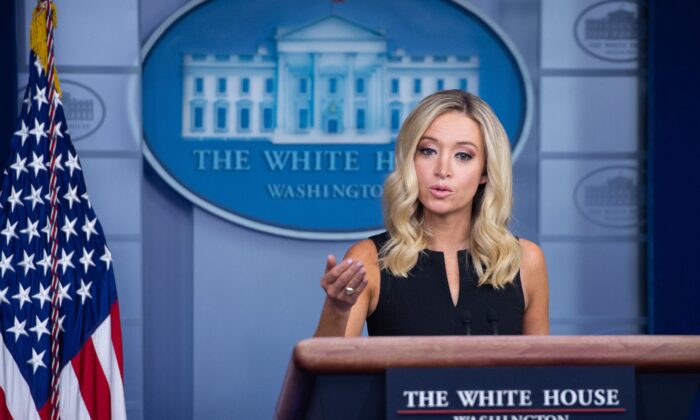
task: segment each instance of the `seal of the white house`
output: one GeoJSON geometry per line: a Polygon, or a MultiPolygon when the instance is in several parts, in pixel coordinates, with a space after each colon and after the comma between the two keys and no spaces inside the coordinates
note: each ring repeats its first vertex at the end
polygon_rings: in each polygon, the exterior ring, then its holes
{"type": "Polygon", "coordinates": [[[645,222],[645,191],[641,182],[642,176],[638,168],[631,166],[610,166],[594,170],[582,177],[574,189],[574,199],[576,207],[585,218],[598,225],[613,228],[627,228],[639,226],[645,222]]]}
{"type": "MultiPolygon", "coordinates": [[[[105,120],[106,116],[106,109],[104,101],[97,92],[88,86],[68,79],[61,79],[61,88],[62,92],[61,99],[66,119],[71,132],[71,139],[74,143],[92,135],[101,127],[105,120]]],[[[18,103],[24,102],[25,85],[18,92],[18,103]]]]}
{"type": "Polygon", "coordinates": [[[639,52],[638,48],[639,42],[639,7],[636,1],[628,0],[607,0],[593,4],[582,11],[576,20],[574,27],[574,36],[579,46],[587,53],[604,61],[617,62],[628,62],[637,60],[639,52]]]}
{"type": "Polygon", "coordinates": [[[227,220],[260,231],[296,238],[341,240],[361,238],[382,228],[381,201],[384,179],[394,166],[394,144],[402,121],[423,97],[443,89],[461,89],[481,96],[493,107],[507,130],[516,159],[529,130],[532,106],[531,84],[523,63],[511,42],[492,21],[464,1],[405,0],[399,3],[389,0],[356,0],[341,2],[259,0],[255,2],[214,0],[190,2],[165,21],[143,47],[143,98],[144,154],[148,161],[172,187],[195,204],[227,220]]]}

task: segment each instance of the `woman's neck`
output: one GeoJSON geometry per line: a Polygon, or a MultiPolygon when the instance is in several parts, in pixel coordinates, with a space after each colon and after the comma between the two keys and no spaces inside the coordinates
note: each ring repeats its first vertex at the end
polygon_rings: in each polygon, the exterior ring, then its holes
{"type": "Polygon", "coordinates": [[[435,251],[448,252],[454,252],[468,248],[471,231],[471,218],[467,215],[438,216],[430,213],[424,215],[423,226],[431,233],[427,238],[428,244],[428,248],[435,251]]]}

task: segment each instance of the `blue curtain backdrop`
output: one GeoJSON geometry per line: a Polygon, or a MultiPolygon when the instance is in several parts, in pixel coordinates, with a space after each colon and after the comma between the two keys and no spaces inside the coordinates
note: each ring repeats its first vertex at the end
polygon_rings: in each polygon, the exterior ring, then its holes
{"type": "MultiPolygon", "coordinates": [[[[15,1],[0,1],[0,47],[0,53],[3,59],[6,64],[0,66],[0,162],[0,166],[5,167],[9,153],[9,143],[10,137],[14,131],[17,114],[17,62],[15,1]]],[[[0,182],[2,179],[2,172],[0,169],[0,182]]]]}
{"type": "Polygon", "coordinates": [[[700,269],[697,264],[700,251],[700,177],[698,163],[700,156],[700,140],[698,136],[698,116],[700,112],[700,79],[697,75],[699,64],[697,41],[700,37],[700,2],[680,0],[650,0],[648,12],[649,25],[648,96],[648,193],[649,247],[648,262],[649,288],[649,332],[655,334],[700,334],[700,269]]]}

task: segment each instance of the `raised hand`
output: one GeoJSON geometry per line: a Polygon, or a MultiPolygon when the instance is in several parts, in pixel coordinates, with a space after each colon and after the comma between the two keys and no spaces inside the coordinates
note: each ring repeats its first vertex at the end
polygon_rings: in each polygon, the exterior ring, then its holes
{"type": "Polygon", "coordinates": [[[325,272],[321,279],[321,286],[326,292],[329,301],[340,309],[349,310],[356,302],[358,297],[366,287],[368,282],[365,277],[366,271],[362,261],[355,261],[350,258],[344,260],[337,264],[335,256],[329,255],[327,258],[325,272]]]}

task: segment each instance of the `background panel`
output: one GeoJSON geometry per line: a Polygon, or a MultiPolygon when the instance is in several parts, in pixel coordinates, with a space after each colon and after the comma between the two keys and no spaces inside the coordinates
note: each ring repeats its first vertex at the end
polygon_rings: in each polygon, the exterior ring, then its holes
{"type": "Polygon", "coordinates": [[[112,254],[115,278],[120,307],[120,311],[122,318],[131,318],[142,319],[142,304],[142,248],[141,241],[130,241],[117,240],[108,242],[108,246],[112,254]]]}
{"type": "Polygon", "coordinates": [[[300,241],[263,234],[233,225],[195,207],[193,211],[194,284],[193,311],[193,385],[195,418],[229,418],[234,407],[235,418],[271,418],[292,349],[297,342],[313,335],[323,303],[324,295],[319,285],[327,254],[334,253],[339,259],[350,244],[345,242],[300,241]]]}
{"type": "Polygon", "coordinates": [[[109,241],[113,235],[141,235],[141,187],[142,163],[140,158],[80,158],[82,168],[91,202],[109,241]]]}
{"type": "Polygon", "coordinates": [[[637,77],[542,77],[541,82],[541,152],[606,153],[637,153],[640,149],[640,125],[637,107],[629,104],[635,104],[639,97],[637,77]]]}
{"type": "Polygon", "coordinates": [[[643,334],[646,323],[645,318],[635,318],[629,319],[619,318],[577,317],[575,321],[558,319],[551,319],[551,333],[554,335],[630,335],[643,334]]]}
{"type": "Polygon", "coordinates": [[[590,160],[558,159],[541,161],[540,196],[540,230],[542,241],[553,235],[574,235],[587,237],[614,236],[623,236],[634,237],[641,233],[643,228],[645,198],[644,193],[643,178],[640,174],[638,161],[630,159],[590,160]]]}
{"type": "MultiPolygon", "coordinates": [[[[139,62],[138,22],[138,0],[103,1],[85,0],[58,1],[57,28],[55,32],[56,48],[56,62],[59,73],[62,65],[79,66],[137,66],[139,62]]],[[[36,5],[36,1],[23,1],[17,9],[17,14],[24,13],[22,22],[17,31],[24,36],[18,36],[18,48],[20,69],[25,64],[29,49],[28,36],[32,12],[36,5]]]]}
{"type": "MultiPolygon", "coordinates": [[[[98,151],[130,152],[141,154],[140,108],[138,105],[139,89],[139,76],[135,74],[91,74],[60,72],[60,80],[64,110],[74,146],[79,153],[98,151]]],[[[28,73],[18,73],[18,104],[22,101],[28,78],[28,73]]]]}
{"type": "Polygon", "coordinates": [[[609,61],[618,57],[629,57],[629,46],[615,47],[619,42],[608,39],[586,39],[580,27],[577,35],[577,21],[580,17],[579,25],[586,25],[585,20],[606,18],[608,13],[621,10],[631,12],[638,20],[638,12],[633,2],[624,1],[620,2],[606,2],[609,4],[592,11],[595,6],[605,2],[598,0],[542,0],[541,15],[541,65],[543,69],[637,69],[637,60],[622,62],[609,61]],[[608,43],[613,46],[607,48],[597,48],[594,43],[608,43]],[[586,51],[591,51],[595,54],[606,58],[600,58],[586,51]]]}
{"type": "Polygon", "coordinates": [[[132,420],[143,418],[142,408],[143,388],[143,368],[142,345],[143,341],[142,332],[142,325],[140,320],[127,319],[122,315],[122,333],[124,345],[124,376],[125,400],[128,418],[132,420]]]}
{"type": "Polygon", "coordinates": [[[570,329],[554,331],[554,326],[563,327],[566,322],[582,328],[578,333],[584,334],[587,329],[592,328],[599,331],[610,331],[613,326],[623,324],[629,325],[630,321],[638,320],[642,316],[641,309],[643,298],[641,258],[643,245],[633,241],[622,242],[584,241],[586,242],[543,242],[541,245],[547,259],[550,290],[550,315],[552,319],[553,332],[570,331],[570,329]]]}

